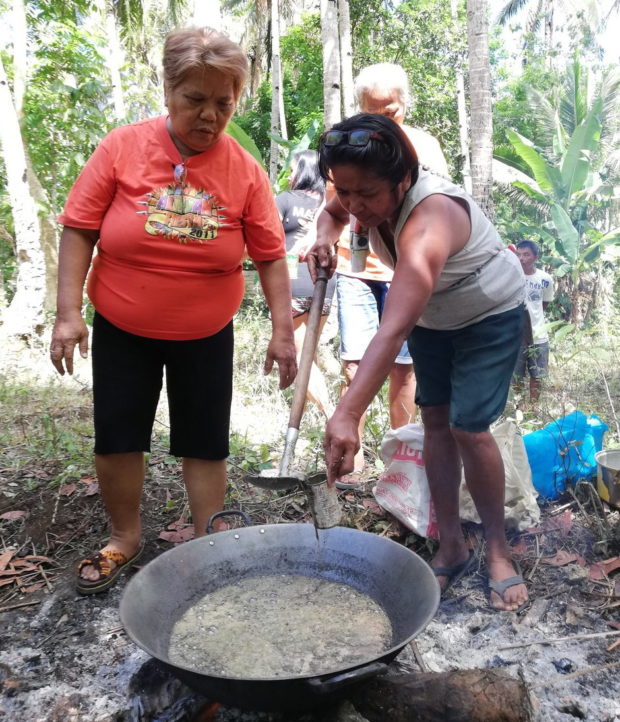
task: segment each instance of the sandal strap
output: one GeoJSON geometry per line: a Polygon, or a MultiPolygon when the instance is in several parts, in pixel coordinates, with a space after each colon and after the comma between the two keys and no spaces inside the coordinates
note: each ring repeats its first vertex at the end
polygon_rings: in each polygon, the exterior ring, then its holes
{"type": "Polygon", "coordinates": [[[100,576],[107,577],[113,570],[110,561],[115,563],[116,566],[119,567],[127,563],[127,557],[121,552],[117,550],[103,550],[92,557],[82,560],[78,566],[78,575],[87,566],[93,566],[100,576]]]}
{"type": "Polygon", "coordinates": [[[521,574],[516,575],[500,581],[489,580],[489,587],[503,599],[505,591],[509,588],[515,586],[526,583],[525,582],[521,574]]]}

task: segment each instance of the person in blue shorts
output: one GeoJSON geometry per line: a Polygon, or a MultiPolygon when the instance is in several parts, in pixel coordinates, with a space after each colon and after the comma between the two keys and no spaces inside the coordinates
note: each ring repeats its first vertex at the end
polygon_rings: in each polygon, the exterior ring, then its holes
{"type": "Polygon", "coordinates": [[[525,378],[529,376],[529,401],[534,408],[539,400],[542,383],[548,372],[549,346],[549,337],[546,329],[545,312],[554,296],[553,276],[536,267],[539,253],[537,243],[525,240],[517,243],[517,255],[525,275],[526,291],[525,301],[526,305],[526,315],[522,343],[514,374],[514,386],[516,393],[520,396],[519,407],[525,406],[525,378]]]}
{"type": "Polygon", "coordinates": [[[358,428],[359,419],[382,385],[403,342],[407,338],[417,377],[416,401],[422,413],[425,430],[424,458],[439,529],[440,544],[431,564],[443,592],[475,566],[475,555],[468,548],[459,519],[459,495],[461,467],[483,525],[490,605],[496,610],[513,611],[523,607],[529,597],[524,581],[511,556],[504,525],[504,471],[502,457],[489,428],[504,409],[521,340],[524,311],[524,276],[517,256],[504,245],[493,225],[469,195],[457,186],[420,166],[414,149],[404,132],[390,118],[362,113],[335,125],[321,136],[319,155],[321,173],[333,182],[337,196],[328,202],[317,223],[317,241],[308,254],[309,268],[314,275],[318,266],[335,269],[334,246],[352,214],[369,230],[370,244],[383,262],[395,270],[379,329],[366,350],[353,381],[327,424],[324,442],[329,485],[351,470],[360,444],[358,428]]]}

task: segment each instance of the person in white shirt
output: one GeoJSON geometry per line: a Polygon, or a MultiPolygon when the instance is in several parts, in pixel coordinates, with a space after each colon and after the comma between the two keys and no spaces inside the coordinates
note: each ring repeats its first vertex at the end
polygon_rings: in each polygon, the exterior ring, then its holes
{"type": "Polygon", "coordinates": [[[515,392],[521,396],[521,407],[525,390],[525,378],[529,375],[529,398],[532,405],[538,404],[542,383],[548,372],[549,342],[544,313],[554,296],[553,277],[535,266],[539,253],[537,243],[525,240],[517,244],[517,254],[524,272],[526,284],[526,320],[521,349],[514,372],[515,379],[514,386],[515,392]]]}

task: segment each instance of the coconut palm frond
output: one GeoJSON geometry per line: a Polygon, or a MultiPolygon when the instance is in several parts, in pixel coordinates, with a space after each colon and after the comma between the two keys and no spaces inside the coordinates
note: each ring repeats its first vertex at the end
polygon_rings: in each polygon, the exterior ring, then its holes
{"type": "Polygon", "coordinates": [[[504,183],[494,183],[495,191],[499,193],[511,204],[515,211],[524,213],[529,216],[533,223],[537,222],[542,223],[549,219],[549,206],[533,198],[521,189],[504,183]]]}
{"type": "Polygon", "coordinates": [[[564,85],[564,91],[560,105],[560,120],[568,135],[572,135],[575,129],[584,119],[587,114],[588,84],[588,70],[582,66],[577,56],[567,70],[564,85]]]}
{"type": "Polygon", "coordinates": [[[526,86],[526,93],[529,108],[536,122],[539,129],[539,145],[551,148],[558,129],[558,124],[557,120],[558,116],[556,106],[549,100],[548,96],[531,86],[526,86]]]}
{"type": "Polygon", "coordinates": [[[602,132],[601,136],[603,142],[611,138],[617,142],[617,136],[620,130],[620,71],[616,66],[603,75],[598,94],[602,99],[602,111],[601,116],[602,132]]]}
{"type": "Polygon", "coordinates": [[[496,19],[495,24],[500,25],[504,25],[524,7],[528,4],[528,0],[509,0],[506,4],[500,11],[496,19]]]}
{"type": "Polygon", "coordinates": [[[528,17],[527,30],[528,34],[534,34],[540,29],[541,23],[544,18],[543,5],[543,0],[538,0],[537,7],[530,12],[528,17]]]}

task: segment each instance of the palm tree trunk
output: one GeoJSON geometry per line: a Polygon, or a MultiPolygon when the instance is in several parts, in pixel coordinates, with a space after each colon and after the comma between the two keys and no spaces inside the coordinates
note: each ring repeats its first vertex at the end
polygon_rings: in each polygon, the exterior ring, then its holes
{"type": "Polygon", "coordinates": [[[13,96],[15,109],[18,119],[22,118],[23,99],[25,91],[27,74],[27,25],[25,9],[23,0],[13,0],[13,11],[12,15],[13,27],[12,37],[13,39],[13,96]]]}
{"type": "MultiPolygon", "coordinates": [[[[469,135],[468,128],[468,121],[465,98],[465,89],[463,67],[460,57],[455,70],[456,78],[457,107],[459,130],[459,140],[462,159],[462,167],[463,187],[471,196],[472,188],[469,135]]],[[[451,0],[451,15],[454,25],[455,31],[458,27],[458,21],[457,0],[451,0]]]]}
{"type": "Polygon", "coordinates": [[[4,110],[0,114],[0,140],[6,172],[7,185],[15,229],[17,271],[16,292],[3,317],[2,335],[6,338],[18,336],[29,339],[37,338],[44,329],[44,305],[46,290],[46,280],[44,256],[41,247],[39,222],[36,205],[28,186],[26,157],[17,115],[4,68],[0,58],[0,106],[4,110]]]}
{"type": "Polygon", "coordinates": [[[321,26],[321,38],[323,49],[323,85],[324,107],[324,119],[325,127],[328,128],[341,120],[340,54],[340,47],[338,33],[338,19],[337,0],[321,0],[320,6],[321,26]]]}
{"type": "Polygon", "coordinates": [[[349,117],[355,113],[355,105],[352,62],[353,57],[351,35],[351,24],[350,17],[349,0],[338,0],[338,16],[339,22],[340,44],[341,73],[343,113],[345,117],[349,117]]]}
{"type": "Polygon", "coordinates": [[[469,59],[470,112],[472,196],[489,218],[493,216],[492,189],[492,115],[491,82],[488,41],[488,0],[467,0],[467,24],[469,59]]]}
{"type": "MultiPolygon", "coordinates": [[[[280,33],[279,29],[280,24],[278,0],[271,0],[271,40],[272,56],[271,60],[272,80],[271,130],[271,134],[286,138],[286,129],[283,115],[283,93],[281,72],[280,45],[279,41],[280,33]]],[[[276,181],[278,170],[278,164],[280,152],[280,145],[271,137],[269,174],[272,184],[276,181]]]]}
{"type": "Polygon", "coordinates": [[[110,5],[104,0],[102,8],[104,15],[107,33],[108,45],[108,51],[105,55],[106,63],[111,76],[112,94],[113,104],[116,121],[123,121],[126,116],[126,111],[123,92],[121,74],[121,68],[124,63],[124,58],[116,21],[114,14],[110,5]]]}

